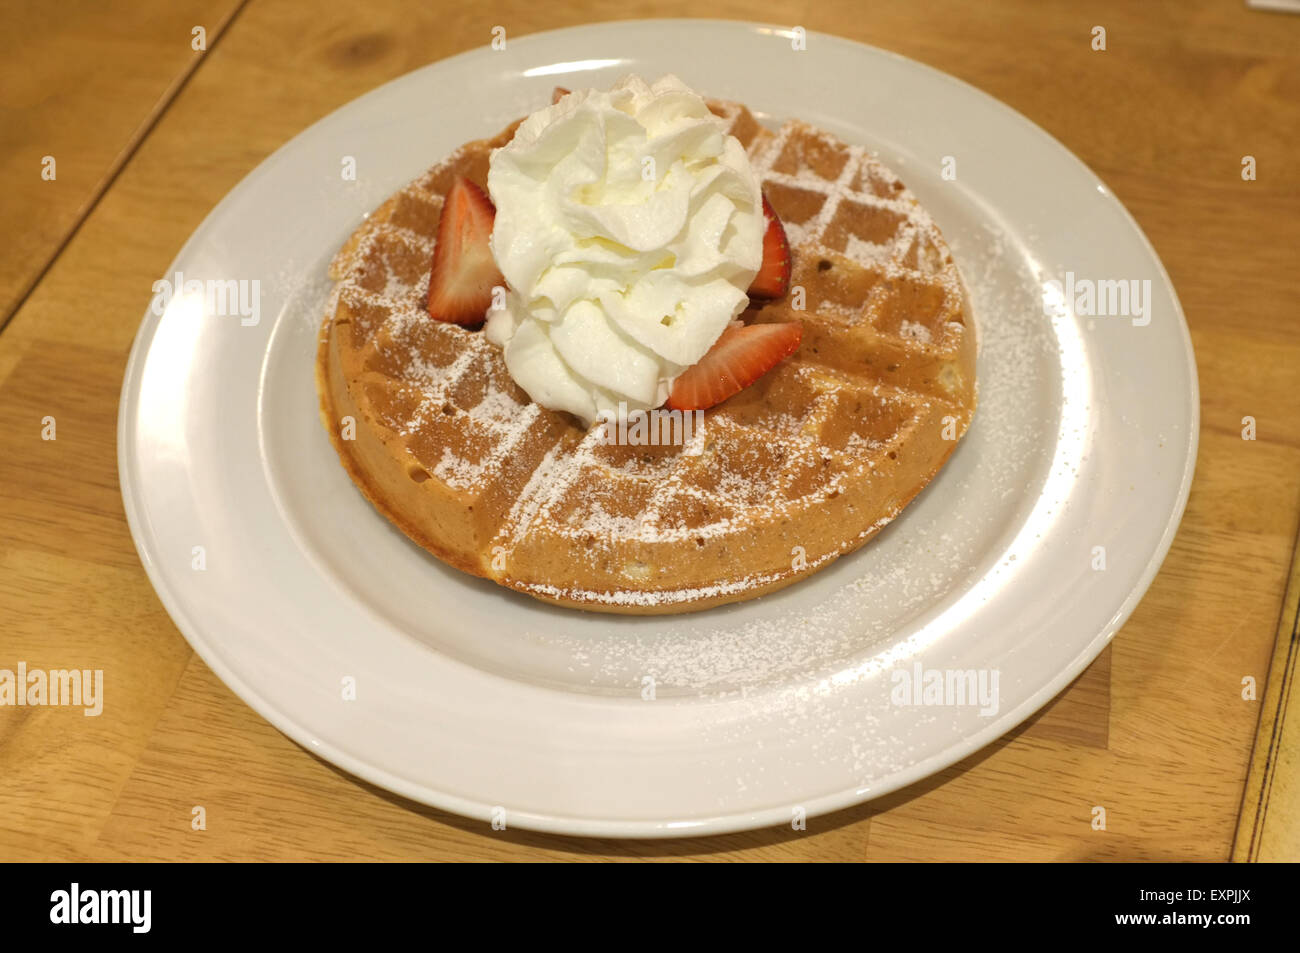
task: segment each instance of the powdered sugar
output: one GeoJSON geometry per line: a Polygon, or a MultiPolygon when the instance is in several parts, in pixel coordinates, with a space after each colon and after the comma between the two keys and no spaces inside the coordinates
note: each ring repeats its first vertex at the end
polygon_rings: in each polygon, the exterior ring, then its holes
{"type": "Polygon", "coordinates": [[[462,489],[470,487],[481,480],[490,462],[486,463],[468,460],[456,454],[450,447],[446,447],[433,470],[433,475],[453,487],[462,489]]]}
{"type": "Polygon", "coordinates": [[[929,343],[932,338],[930,329],[925,325],[921,323],[909,320],[905,320],[901,323],[899,332],[902,337],[919,341],[925,343],[929,343]]]}
{"type": "MultiPolygon", "coordinates": [[[[805,355],[773,372],[774,397],[760,420],[710,414],[690,453],[665,456],[659,472],[606,453],[597,427],[573,439],[565,435],[534,460],[490,547],[509,556],[526,539],[540,531],[568,539],[575,559],[585,550],[608,555],[619,546],[697,547],[732,539],[733,558],[747,546],[747,537],[800,518],[876,472],[876,460],[935,409],[930,395],[814,363],[805,355]],[[894,433],[871,433],[840,408],[840,400],[885,406],[898,417],[894,433]]],[[[382,329],[367,340],[378,368],[391,375],[402,416],[387,423],[398,437],[411,441],[452,427],[465,438],[444,441],[422,465],[448,487],[471,494],[493,485],[545,413],[537,405],[521,401],[500,373],[500,357],[479,334],[456,327],[431,325],[422,305],[428,288],[427,268],[411,268],[433,252],[430,237],[391,221],[376,221],[335,265],[343,278],[336,292],[382,315],[382,329]]],[[[763,182],[821,196],[815,216],[786,226],[805,261],[832,254],[887,278],[941,289],[947,302],[961,301],[956,268],[939,269],[918,248],[944,249],[942,239],[923,210],[890,172],[858,146],[847,146],[800,123],[788,123],[778,134],[759,137],[750,156],[763,182]]],[[[568,588],[561,581],[506,580],[517,588],[561,600],[620,606],[676,605],[743,592],[819,569],[893,518],[895,507],[839,545],[820,546],[798,567],[742,572],[706,585],[656,589],[650,569],[631,557],[620,563],[626,584],[601,592],[568,588]]],[[[954,344],[962,326],[908,319],[890,334],[896,354],[914,353],[917,361],[954,344]]],[[[839,312],[849,324],[873,322],[876,303],[850,305],[827,299],[817,313],[839,312]]],[[[434,208],[437,198],[424,189],[436,171],[403,193],[407,206],[434,208]]]]}

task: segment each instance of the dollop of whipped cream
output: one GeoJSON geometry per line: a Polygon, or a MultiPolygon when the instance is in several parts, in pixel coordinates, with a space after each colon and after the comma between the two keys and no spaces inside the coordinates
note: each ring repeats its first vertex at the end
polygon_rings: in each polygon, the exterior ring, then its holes
{"type": "Polygon", "coordinates": [[[589,425],[598,417],[618,414],[620,402],[629,410],[649,410],[665,402],[675,378],[703,356],[747,302],[747,290],[760,266],[765,225],[760,184],[742,146],[699,96],[670,74],[650,85],[637,76],[627,76],[608,91],[574,92],[525,119],[510,143],[491,154],[487,188],[497,209],[490,247],[508,286],[504,308],[490,312],[485,329],[488,339],[503,347],[508,372],[533,400],[547,408],[570,412],[589,425]]]}

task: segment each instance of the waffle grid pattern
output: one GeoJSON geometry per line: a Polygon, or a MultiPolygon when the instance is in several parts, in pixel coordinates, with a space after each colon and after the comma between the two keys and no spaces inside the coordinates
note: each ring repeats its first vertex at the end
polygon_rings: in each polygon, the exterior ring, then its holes
{"type": "MultiPolygon", "coordinates": [[[[790,298],[746,315],[746,320],[803,320],[805,347],[750,388],[706,414],[691,446],[611,446],[598,425],[588,430],[531,402],[509,377],[500,353],[478,333],[428,320],[423,307],[441,197],[454,174],[485,176],[488,149],[456,154],[392,199],[335,259],[336,299],[346,302],[363,359],[354,386],[411,455],[411,480],[438,479],[470,506],[512,479],[511,502],[490,545],[511,557],[523,541],[542,533],[579,552],[616,553],[625,585],[652,584],[652,568],[634,556],[636,543],[703,545],[710,539],[742,540],[838,495],[854,481],[872,479],[920,427],[934,425],[940,409],[967,423],[971,409],[941,377],[909,378],[906,368],[955,354],[963,328],[964,291],[935,225],[893,174],[859,147],[848,146],[802,123],[789,121],[775,134],[759,126],[742,106],[714,105],[743,144],[790,237],[795,267],[792,282],[806,291],[805,310],[793,312],[790,298]],[[894,358],[888,367],[864,369],[852,356],[863,348],[881,348],[894,358]],[[560,427],[541,428],[540,421],[560,419],[560,427]]],[[[814,554],[820,563],[893,518],[910,494],[831,547],[814,554]]]]}

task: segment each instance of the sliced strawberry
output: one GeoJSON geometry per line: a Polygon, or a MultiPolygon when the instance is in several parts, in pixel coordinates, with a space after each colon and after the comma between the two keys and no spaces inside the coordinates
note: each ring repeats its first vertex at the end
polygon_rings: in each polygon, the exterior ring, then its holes
{"type": "Polygon", "coordinates": [[[457,177],[445,198],[433,255],[427,306],[430,315],[437,320],[463,324],[476,324],[484,320],[485,313],[492,301],[492,289],[505,283],[493,257],[489,244],[496,210],[484,191],[464,177],[457,177]]]}
{"type": "Polygon", "coordinates": [[[558,86],[554,88],[552,98],[552,105],[557,104],[563,97],[569,95],[570,90],[558,86]]]}
{"type": "Polygon", "coordinates": [[[773,299],[784,297],[788,293],[791,271],[791,258],[789,244],[782,223],[764,194],[763,208],[767,225],[763,241],[763,256],[759,271],[747,292],[754,297],[773,299]]]}
{"type": "Polygon", "coordinates": [[[704,409],[715,405],[732,396],[751,384],[799,347],[803,326],[797,322],[729,326],[699,362],[689,368],[676,379],[666,404],[669,409],[684,410],[704,409]]]}

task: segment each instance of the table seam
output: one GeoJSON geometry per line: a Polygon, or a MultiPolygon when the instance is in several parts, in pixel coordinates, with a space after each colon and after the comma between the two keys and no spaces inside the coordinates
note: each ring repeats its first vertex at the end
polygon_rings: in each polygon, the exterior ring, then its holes
{"type": "Polygon", "coordinates": [[[225,20],[219,23],[210,44],[201,56],[195,58],[166,88],[128,139],[67,230],[30,280],[23,285],[11,308],[0,320],[0,334],[5,330],[37,289],[132,159],[208,56],[216,47],[251,0],[240,0],[225,20]]]}

